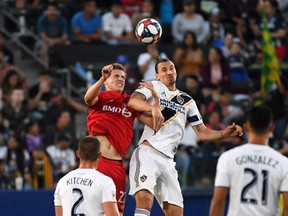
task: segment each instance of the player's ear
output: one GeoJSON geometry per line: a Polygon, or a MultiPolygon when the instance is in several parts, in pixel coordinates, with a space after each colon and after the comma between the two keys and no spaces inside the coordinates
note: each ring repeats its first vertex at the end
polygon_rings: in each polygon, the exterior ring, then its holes
{"type": "Polygon", "coordinates": [[[272,122],[269,127],[269,132],[273,132],[274,128],[275,130],[275,126],[272,122]]]}
{"type": "Polygon", "coordinates": [[[76,151],[76,155],[80,160],[80,153],[78,149],[76,151]]]}
{"type": "Polygon", "coordinates": [[[244,131],[249,131],[249,124],[247,122],[243,124],[243,127],[244,131]]]}

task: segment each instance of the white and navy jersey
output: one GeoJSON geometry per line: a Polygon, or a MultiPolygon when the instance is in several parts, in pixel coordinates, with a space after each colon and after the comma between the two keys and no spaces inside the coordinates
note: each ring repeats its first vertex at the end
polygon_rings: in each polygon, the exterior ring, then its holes
{"type": "Polygon", "coordinates": [[[279,198],[280,192],[288,192],[288,159],[270,147],[261,145],[251,144],[245,144],[223,153],[218,160],[217,171],[215,182],[215,187],[226,187],[230,188],[230,199],[229,203],[228,216],[234,216],[238,215],[245,216],[262,216],[266,215],[273,216],[279,216],[279,198]]]}
{"type": "MultiPolygon", "coordinates": [[[[140,145],[143,141],[147,140],[153,147],[167,156],[173,158],[177,150],[178,145],[182,138],[187,120],[191,127],[203,123],[202,118],[196,105],[195,101],[187,94],[179,90],[171,91],[162,83],[158,81],[152,81],[154,88],[157,93],[160,100],[160,107],[162,114],[164,117],[164,124],[160,130],[156,133],[152,129],[145,125],[144,131],[139,141],[140,145]]],[[[145,95],[147,103],[153,104],[153,98],[150,90],[144,87],[139,87],[136,91],[144,95],[145,95]]]]}
{"type": "Polygon", "coordinates": [[[93,169],[84,169],[80,168],[70,172],[68,174],[61,178],[57,185],[54,196],[54,206],[62,206],[63,216],[79,215],[92,216],[96,216],[105,215],[103,209],[102,204],[106,202],[116,202],[116,189],[114,183],[112,179],[93,169]]]}

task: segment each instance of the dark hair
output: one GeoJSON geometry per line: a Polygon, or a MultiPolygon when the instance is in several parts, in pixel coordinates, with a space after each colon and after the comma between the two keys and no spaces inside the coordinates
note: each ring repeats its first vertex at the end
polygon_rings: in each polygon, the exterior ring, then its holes
{"type": "Polygon", "coordinates": [[[91,3],[95,3],[96,5],[96,1],[94,0],[85,0],[84,3],[84,7],[91,3]]]}
{"type": "Polygon", "coordinates": [[[188,47],[185,43],[186,38],[190,35],[191,37],[192,35],[193,41],[192,49],[194,50],[198,49],[199,45],[197,41],[197,38],[195,33],[191,31],[187,31],[184,33],[183,40],[181,47],[184,49],[187,49],[191,47],[188,47]]]}
{"type": "Polygon", "coordinates": [[[161,63],[171,61],[171,60],[163,58],[158,58],[156,63],[155,66],[155,72],[158,73],[158,65],[161,63]]]}
{"type": "Polygon", "coordinates": [[[272,112],[270,108],[264,105],[259,105],[251,108],[248,112],[247,117],[247,121],[250,125],[251,127],[256,133],[261,134],[265,132],[268,128],[271,122],[272,122],[273,116],[272,112]]]}
{"type": "Polygon", "coordinates": [[[94,161],[97,160],[100,150],[100,142],[96,137],[92,136],[85,136],[79,141],[78,145],[78,149],[80,154],[80,158],[84,160],[90,161],[94,161]]]}
{"type": "Polygon", "coordinates": [[[50,7],[54,7],[58,10],[60,10],[59,6],[58,6],[57,2],[49,2],[46,9],[48,9],[50,7]]]}
{"type": "Polygon", "coordinates": [[[212,49],[216,51],[219,57],[219,62],[221,63],[225,63],[225,59],[222,51],[220,48],[212,46],[211,48],[210,46],[210,51],[212,49]]]}

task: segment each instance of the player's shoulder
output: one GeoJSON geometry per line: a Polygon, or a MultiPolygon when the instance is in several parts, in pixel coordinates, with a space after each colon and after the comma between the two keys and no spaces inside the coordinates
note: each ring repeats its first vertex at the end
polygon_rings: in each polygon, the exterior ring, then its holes
{"type": "Polygon", "coordinates": [[[193,98],[187,93],[181,90],[177,90],[179,91],[179,95],[182,97],[187,99],[188,100],[193,100],[193,98]]]}
{"type": "Polygon", "coordinates": [[[108,176],[104,174],[99,172],[100,171],[95,170],[95,177],[96,175],[99,180],[99,182],[100,182],[104,185],[110,185],[110,184],[114,185],[114,183],[111,177],[108,176]]]}

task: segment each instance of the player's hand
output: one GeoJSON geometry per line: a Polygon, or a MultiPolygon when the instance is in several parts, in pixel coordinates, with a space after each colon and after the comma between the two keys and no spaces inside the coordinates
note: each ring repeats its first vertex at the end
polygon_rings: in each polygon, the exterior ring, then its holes
{"type": "Polygon", "coordinates": [[[110,65],[107,65],[103,67],[101,71],[102,75],[102,77],[103,77],[105,81],[109,78],[113,69],[113,67],[110,63],[110,65]]]}
{"type": "Polygon", "coordinates": [[[228,126],[223,132],[223,138],[228,137],[242,136],[243,134],[243,130],[240,126],[235,124],[234,122],[233,124],[228,126]]]}
{"type": "Polygon", "coordinates": [[[163,124],[164,120],[164,118],[159,108],[155,106],[154,106],[151,113],[152,113],[153,123],[153,130],[155,131],[159,131],[163,124]]]}
{"type": "Polygon", "coordinates": [[[151,91],[152,95],[154,98],[159,96],[157,94],[152,83],[144,80],[143,79],[140,83],[140,85],[145,87],[149,89],[151,91]]]}

